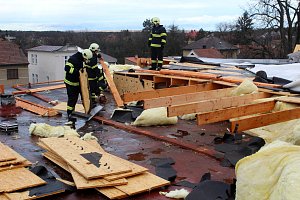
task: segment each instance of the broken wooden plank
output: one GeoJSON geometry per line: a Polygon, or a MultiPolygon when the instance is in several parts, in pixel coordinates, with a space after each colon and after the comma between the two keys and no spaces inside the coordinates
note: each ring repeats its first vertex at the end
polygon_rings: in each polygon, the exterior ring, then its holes
{"type": "Polygon", "coordinates": [[[232,132],[235,128],[237,124],[238,126],[237,132],[238,131],[239,132],[251,129],[269,125],[277,123],[283,122],[300,118],[300,107],[299,107],[291,109],[280,111],[273,112],[265,114],[261,114],[257,116],[249,117],[241,119],[235,119],[231,120],[231,130],[232,132]]]}
{"type": "Polygon", "coordinates": [[[275,100],[269,100],[271,101],[249,104],[235,107],[224,109],[218,110],[214,110],[210,112],[200,113],[202,114],[197,114],[197,124],[200,125],[211,123],[228,120],[232,118],[259,113],[272,111],[271,110],[274,108],[275,104],[275,100]]]}
{"type": "Polygon", "coordinates": [[[226,97],[217,99],[206,100],[199,102],[195,103],[191,103],[183,105],[177,105],[168,107],[168,117],[179,116],[187,114],[206,112],[208,112],[214,110],[222,109],[251,103],[253,100],[258,99],[270,97],[271,95],[267,93],[255,93],[253,94],[248,94],[241,96],[226,97]]]}
{"type": "Polygon", "coordinates": [[[18,97],[16,97],[16,106],[21,107],[21,108],[34,113],[38,114],[38,115],[50,117],[55,116],[61,114],[58,111],[52,108],[48,108],[32,102],[22,99],[18,97]]]}
{"type": "Polygon", "coordinates": [[[19,91],[15,91],[11,93],[15,95],[20,94],[33,93],[49,90],[54,90],[58,89],[65,88],[65,84],[60,84],[58,85],[57,85],[45,87],[38,88],[25,90],[19,91]]]}
{"type": "Polygon", "coordinates": [[[145,99],[144,102],[144,109],[147,109],[161,107],[166,107],[174,105],[188,104],[189,103],[198,102],[211,99],[214,99],[231,96],[231,91],[235,88],[224,88],[226,89],[211,90],[207,91],[190,93],[164,97],[149,99],[145,99]]]}
{"type": "Polygon", "coordinates": [[[104,152],[100,152],[97,148],[90,145],[84,141],[79,138],[75,137],[70,137],[68,138],[44,138],[40,140],[40,141],[55,153],[65,160],[66,162],[84,177],[87,179],[99,178],[104,176],[123,173],[132,171],[129,167],[120,165],[121,159],[117,157],[110,154],[104,152]],[[94,153],[99,154],[99,159],[98,163],[93,164],[82,156],[89,154],[93,154],[94,153]]]}
{"type": "Polygon", "coordinates": [[[123,100],[122,100],[118,91],[116,87],[112,77],[111,75],[108,67],[105,63],[103,59],[100,59],[100,63],[102,67],[105,74],[106,79],[112,94],[116,103],[118,107],[123,107],[124,105],[123,100]]]}
{"type": "Polygon", "coordinates": [[[17,169],[2,171],[0,173],[0,193],[3,192],[11,192],[23,189],[40,185],[46,184],[46,182],[27,169],[23,168],[17,168],[17,169]]]}
{"type": "Polygon", "coordinates": [[[129,93],[125,93],[123,96],[124,102],[127,103],[132,101],[136,101],[148,99],[157,98],[176,95],[192,93],[197,92],[206,91],[215,89],[219,89],[223,88],[220,85],[211,83],[209,82],[210,83],[196,84],[197,85],[184,86],[168,88],[152,90],[148,91],[129,93]]]}

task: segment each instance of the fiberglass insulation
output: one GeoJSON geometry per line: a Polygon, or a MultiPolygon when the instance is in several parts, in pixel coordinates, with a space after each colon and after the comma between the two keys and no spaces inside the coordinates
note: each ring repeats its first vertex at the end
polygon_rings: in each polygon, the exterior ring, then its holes
{"type": "Polygon", "coordinates": [[[233,90],[231,92],[231,96],[238,96],[246,94],[250,94],[253,93],[258,92],[258,87],[253,83],[254,82],[248,79],[245,79],[240,85],[233,90]]]}
{"type": "Polygon", "coordinates": [[[293,145],[282,141],[277,141],[265,146],[258,152],[250,156],[245,157],[238,162],[235,169],[237,179],[236,186],[236,200],[298,200],[300,193],[300,146],[293,145]]]}
{"type": "MultiPolygon", "coordinates": [[[[253,129],[246,131],[246,133],[263,138],[266,142],[266,143],[270,143],[276,140],[284,141],[292,144],[299,145],[300,145],[300,119],[294,119],[296,120],[292,120],[285,122],[283,122],[266,126],[253,129]]],[[[281,102],[277,102],[275,106],[274,111],[286,110],[287,109],[294,108],[295,106],[296,105],[281,102]]]]}
{"type": "Polygon", "coordinates": [[[136,120],[133,123],[133,125],[138,126],[148,126],[165,125],[169,125],[176,124],[178,120],[178,118],[176,117],[167,117],[167,108],[165,107],[158,107],[160,108],[156,108],[148,109],[143,111],[140,116],[138,116],[136,120]]]}
{"type": "Polygon", "coordinates": [[[42,137],[54,137],[71,136],[75,136],[79,137],[79,135],[75,130],[68,126],[53,126],[43,123],[32,123],[29,128],[29,133],[33,135],[36,135],[42,137]]]}

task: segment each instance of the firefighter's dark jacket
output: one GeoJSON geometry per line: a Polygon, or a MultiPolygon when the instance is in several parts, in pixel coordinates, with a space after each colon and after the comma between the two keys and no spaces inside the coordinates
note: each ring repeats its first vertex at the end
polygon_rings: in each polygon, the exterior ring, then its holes
{"type": "Polygon", "coordinates": [[[148,46],[151,47],[157,48],[164,47],[165,43],[166,45],[166,40],[167,36],[166,29],[162,26],[164,25],[161,25],[157,26],[153,26],[148,42],[148,46]]]}
{"type": "Polygon", "coordinates": [[[95,54],[93,54],[93,56],[90,60],[90,61],[86,66],[87,73],[88,75],[88,79],[91,80],[95,80],[99,78],[100,76],[100,69],[98,67],[98,56],[95,54]]]}
{"type": "Polygon", "coordinates": [[[65,66],[65,78],[64,82],[69,85],[75,86],[79,86],[79,70],[83,68],[83,65],[84,59],[81,53],[79,52],[77,52],[69,58],[65,66]]]}

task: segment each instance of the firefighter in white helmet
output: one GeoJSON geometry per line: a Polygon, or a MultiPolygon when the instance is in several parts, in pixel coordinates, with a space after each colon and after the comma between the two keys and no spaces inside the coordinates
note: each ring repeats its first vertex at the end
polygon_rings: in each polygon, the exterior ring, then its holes
{"type": "Polygon", "coordinates": [[[92,43],[89,48],[93,53],[93,56],[89,63],[86,66],[87,71],[88,75],[89,84],[91,92],[92,103],[92,107],[94,107],[96,104],[100,95],[103,96],[102,92],[106,89],[107,86],[104,74],[102,70],[98,67],[99,59],[102,59],[101,52],[100,54],[101,51],[98,44],[96,43],[92,43]]]}
{"type": "Polygon", "coordinates": [[[78,52],[71,56],[68,60],[65,65],[65,77],[64,82],[66,86],[68,98],[67,107],[68,123],[66,124],[74,124],[75,120],[71,115],[75,109],[75,106],[77,102],[79,94],[81,93],[79,82],[79,70],[83,68],[84,67],[84,63],[88,63],[92,57],[93,56],[92,51],[88,49],[84,49],[82,52],[78,52]]]}

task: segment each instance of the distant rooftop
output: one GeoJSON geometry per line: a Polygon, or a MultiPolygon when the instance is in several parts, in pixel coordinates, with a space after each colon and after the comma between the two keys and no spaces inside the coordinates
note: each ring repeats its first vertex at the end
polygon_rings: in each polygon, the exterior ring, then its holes
{"type": "Polygon", "coordinates": [[[19,46],[13,42],[8,41],[4,39],[0,39],[0,66],[3,65],[17,65],[28,64],[28,60],[21,48],[19,46]]]}
{"type": "Polygon", "coordinates": [[[183,50],[201,49],[209,49],[213,48],[219,50],[237,50],[238,48],[231,44],[225,41],[220,39],[220,38],[215,37],[212,35],[210,35],[206,37],[196,41],[184,47],[183,46],[183,50]]]}

